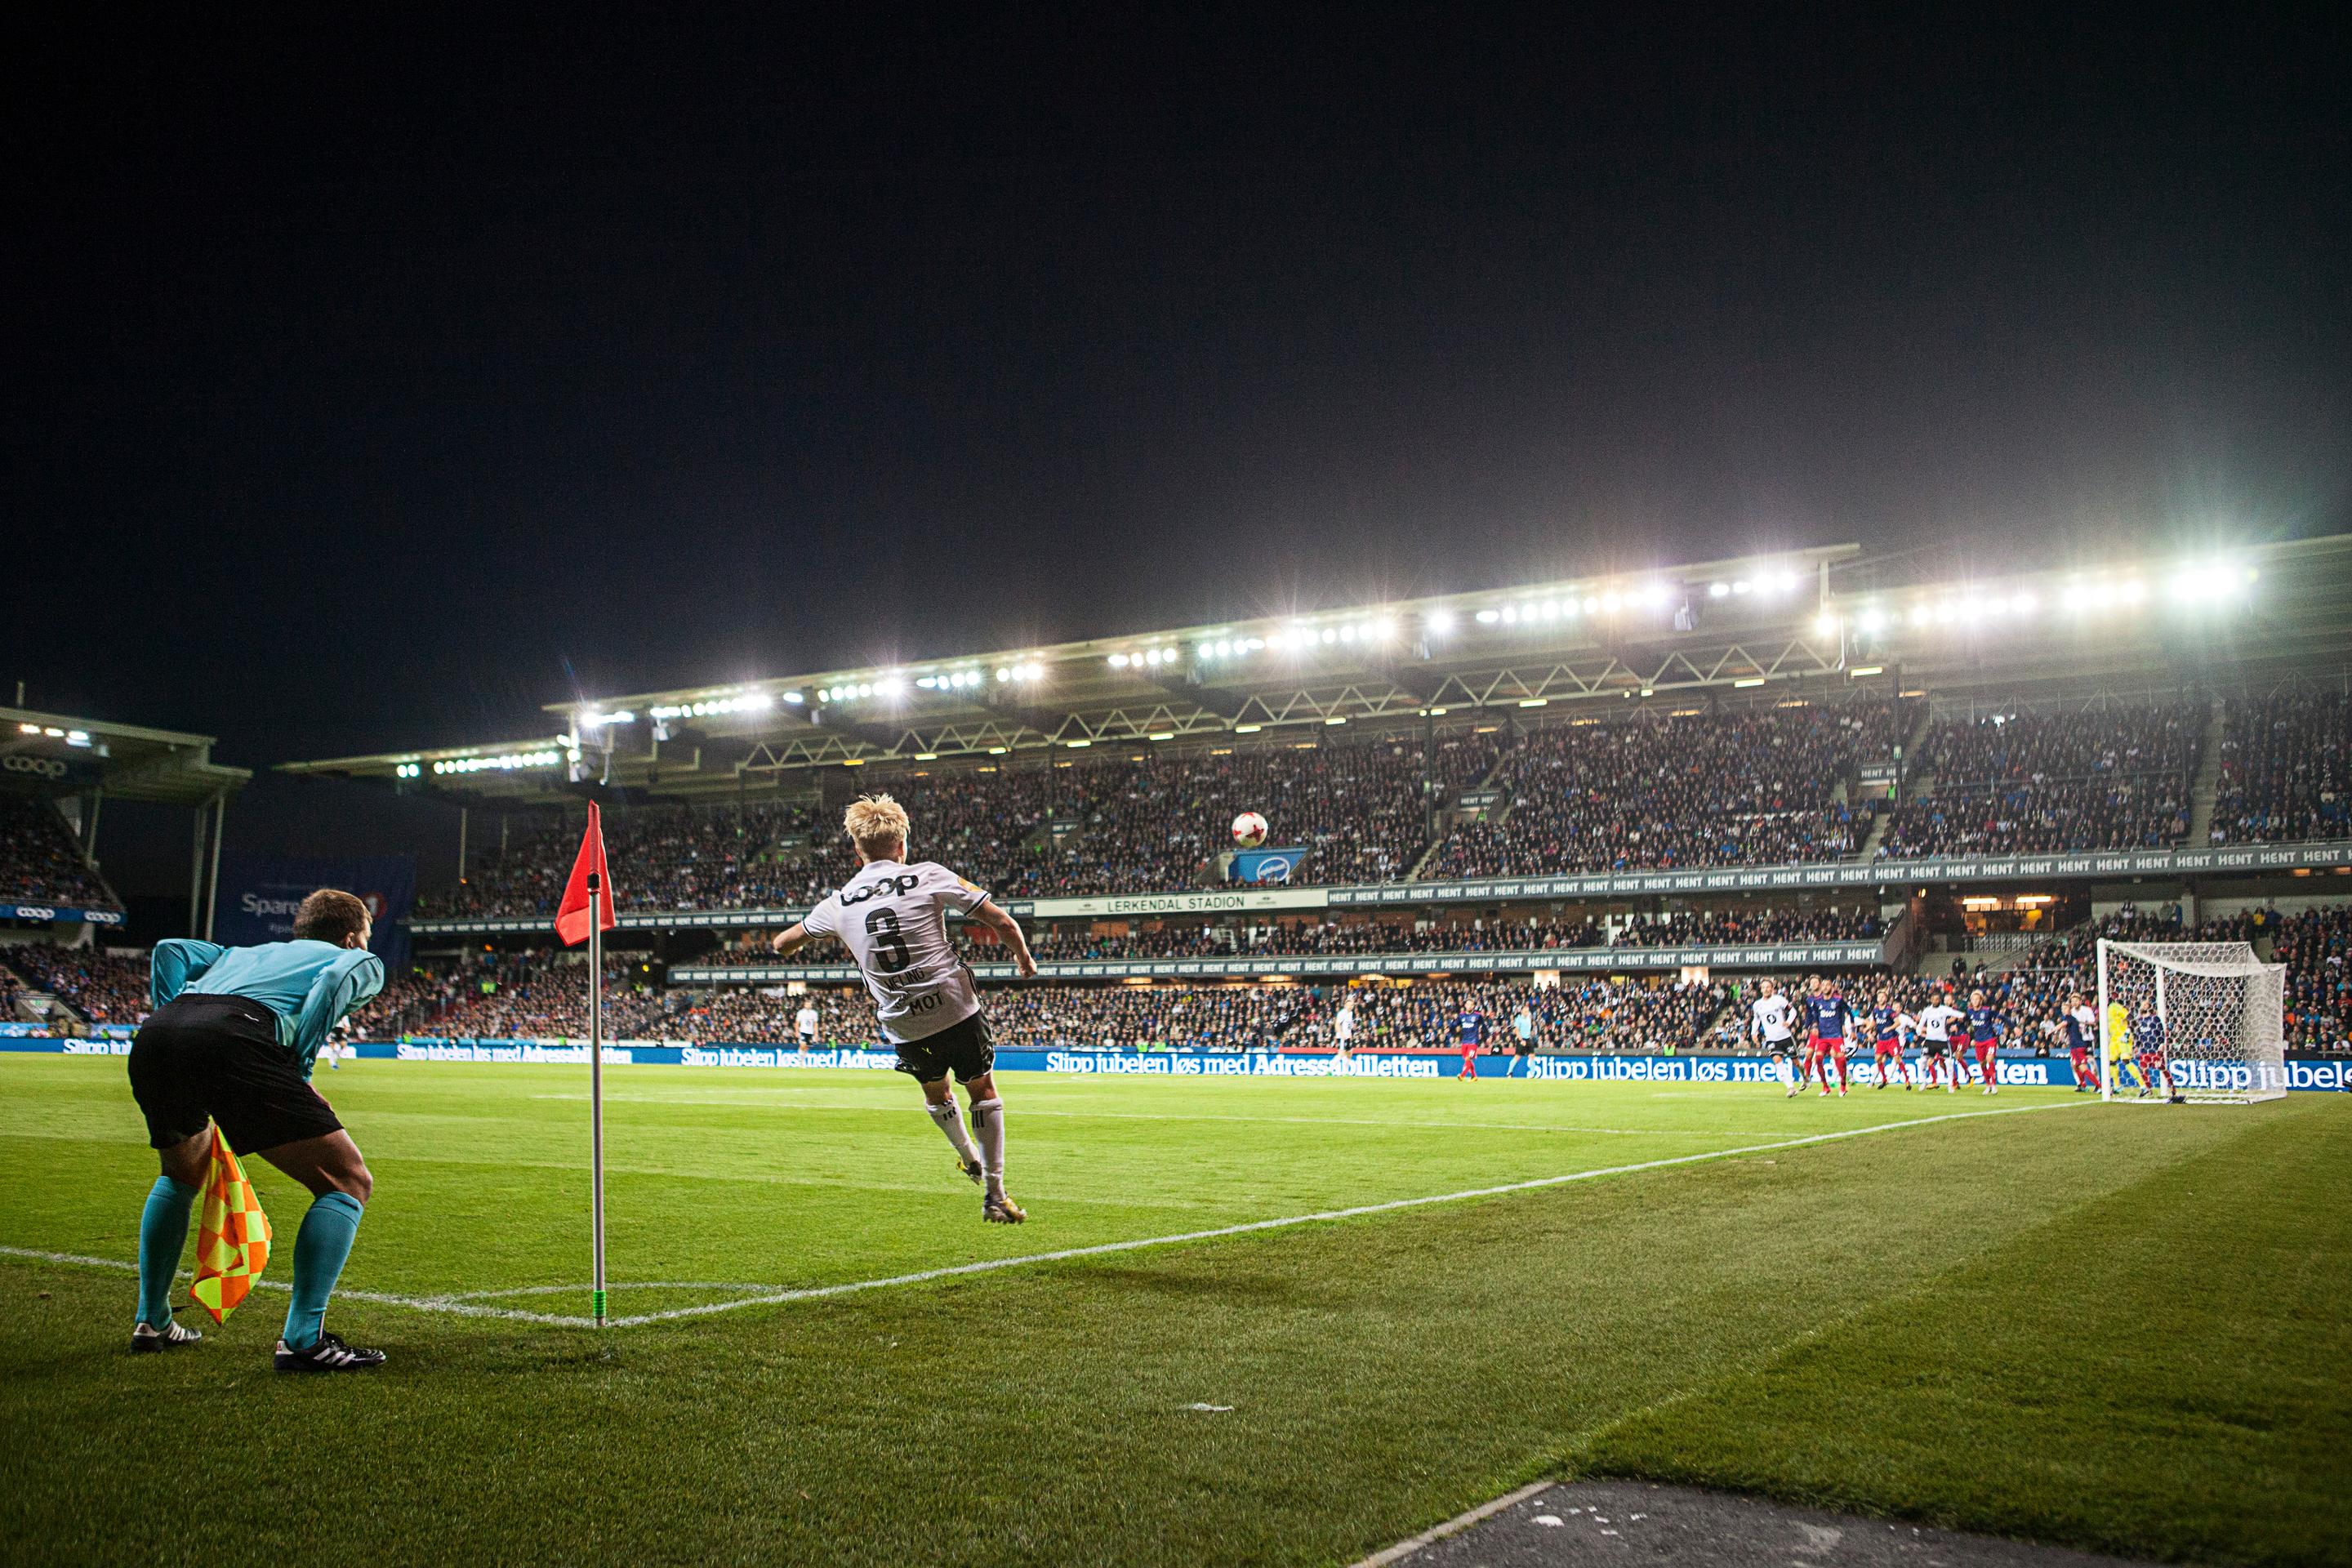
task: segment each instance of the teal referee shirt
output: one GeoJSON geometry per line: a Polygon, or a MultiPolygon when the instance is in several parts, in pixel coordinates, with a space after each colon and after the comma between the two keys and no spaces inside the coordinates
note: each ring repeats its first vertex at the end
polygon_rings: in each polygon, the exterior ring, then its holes
{"type": "Polygon", "coordinates": [[[278,1040],[297,1056],[305,1079],[311,1073],[318,1051],[336,1022],[381,993],[386,981],[383,963],[372,952],[305,939],[236,949],[191,939],[167,939],[157,943],[151,961],[151,1006],[159,1008],[180,994],[236,995],[261,1003],[277,1016],[278,1040]]]}

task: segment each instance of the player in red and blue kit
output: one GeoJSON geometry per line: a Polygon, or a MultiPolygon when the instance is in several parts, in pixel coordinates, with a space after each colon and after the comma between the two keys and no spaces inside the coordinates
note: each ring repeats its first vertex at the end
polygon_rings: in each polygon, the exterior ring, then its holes
{"type": "Polygon", "coordinates": [[[1457,1079],[1475,1078],[1475,1058],[1486,1038],[1486,1020],[1484,1015],[1474,1007],[1466,1007],[1459,1015],[1457,1020],[1458,1040],[1462,1057],[1462,1068],[1457,1079]]]}
{"type": "Polygon", "coordinates": [[[1834,1058],[1839,1078],[1838,1094],[1848,1094],[1847,1036],[1853,1018],[1852,1008],[1830,981],[1817,981],[1805,1004],[1811,1034],[1811,1047],[1824,1098],[1830,1095],[1829,1070],[1831,1059],[1834,1058]]]}
{"type": "Polygon", "coordinates": [[[2091,1047],[2096,1033],[2096,1019],[2086,993],[2076,992],[2062,1021],[2077,1093],[2097,1092],[2099,1088],[2097,1070],[2093,1062],[2091,1047]]]}
{"type": "Polygon", "coordinates": [[[1894,1002],[1891,989],[1882,988],[1872,1012],[1871,1020],[1874,1042],[1874,1065],[1878,1078],[1877,1087],[1882,1089],[1889,1085],[1888,1063],[1891,1059],[1907,1091],[1913,1088],[1904,1050],[1903,1029],[1909,1019],[1894,1002]]]}
{"type": "Polygon", "coordinates": [[[1982,989],[1970,992],[1969,1005],[1965,1015],[1969,1037],[1973,1044],[1979,1069],[1984,1081],[1984,1094],[1990,1095],[1999,1092],[1995,1078],[1995,1054],[2001,1030],[1998,1009],[1990,1005],[1982,989]]]}

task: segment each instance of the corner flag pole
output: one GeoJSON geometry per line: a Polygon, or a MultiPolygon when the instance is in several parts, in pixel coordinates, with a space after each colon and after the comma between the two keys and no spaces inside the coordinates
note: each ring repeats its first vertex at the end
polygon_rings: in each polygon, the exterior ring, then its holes
{"type": "Polygon", "coordinates": [[[604,1181],[601,1072],[602,1061],[602,931],[615,922],[612,910],[612,893],[602,834],[600,806],[593,800],[588,804],[585,831],[556,915],[554,932],[566,948],[587,942],[589,1028],[591,1060],[593,1310],[594,1324],[601,1328],[606,1321],[607,1286],[605,1271],[604,1181]]]}
{"type": "MultiPolygon", "coordinates": [[[[601,1081],[601,1021],[602,957],[601,920],[589,921],[588,963],[590,969],[589,1021],[591,1060],[592,1155],[593,1317],[597,1327],[604,1326],[607,1306],[604,1142],[603,1138],[601,1081]]],[[[602,888],[602,874],[592,870],[587,879],[592,911],[602,888]]]]}

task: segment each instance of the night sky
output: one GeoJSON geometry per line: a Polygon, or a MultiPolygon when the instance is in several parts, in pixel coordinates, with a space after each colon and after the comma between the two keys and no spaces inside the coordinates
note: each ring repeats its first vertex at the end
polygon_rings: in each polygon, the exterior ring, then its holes
{"type": "MultiPolygon", "coordinates": [[[[731,33],[581,15],[530,34],[458,12],[422,31],[57,36],[16,49],[6,261],[5,677],[37,706],[215,733],[239,763],[533,734],[559,698],[957,651],[1798,542],[1969,543],[2053,558],[2166,534],[2254,539],[2352,528],[2352,289],[2344,8],[2306,6],[2011,30],[1848,15],[1727,23],[1695,13],[1566,29],[1553,11],[1204,12],[1154,23],[1142,11],[777,12],[731,33]]],[[[233,812],[232,847],[318,848],[320,827],[278,781],[233,812]]],[[[184,876],[183,859],[109,858],[126,885],[184,876]]]]}

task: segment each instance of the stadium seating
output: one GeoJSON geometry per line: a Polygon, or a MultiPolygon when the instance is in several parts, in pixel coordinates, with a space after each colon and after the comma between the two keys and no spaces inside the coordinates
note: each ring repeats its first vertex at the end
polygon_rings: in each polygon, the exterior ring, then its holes
{"type": "MultiPolygon", "coordinates": [[[[1233,816],[1246,809],[1275,812],[1278,844],[1310,850],[1301,879],[1339,882],[1402,879],[1427,844],[1422,742],[1379,740],[1246,750],[1222,756],[1119,758],[876,780],[907,805],[916,822],[913,854],[947,864],[1003,897],[1150,891],[1204,885],[1233,816]],[[1066,825],[1057,846],[1050,825],[1066,825]]],[[[619,900],[630,908],[741,908],[804,904],[846,880],[856,866],[834,816],[797,803],[736,805],[644,805],[606,816],[606,840],[619,900]]],[[[579,841],[576,820],[538,826],[453,890],[419,900],[423,915],[551,915],[579,841]]],[[[1448,794],[1485,776],[1497,754],[1492,737],[1467,732],[1442,737],[1427,767],[1431,789],[1448,794]]]]}
{"type": "Polygon", "coordinates": [[[2336,905],[2288,916],[2271,923],[2272,960],[2287,967],[2284,1033],[2288,1048],[2333,1054],[2352,1053],[2352,907],[2336,905]]]}
{"type": "Polygon", "coordinates": [[[0,960],[17,972],[30,989],[49,992],[86,1023],[135,1025],[147,1012],[148,964],[144,956],[119,957],[95,947],[68,948],[47,943],[24,943],[0,948],[0,960]]]}
{"type": "Polygon", "coordinates": [[[2352,813],[2352,695],[2301,693],[2231,702],[2227,709],[2220,748],[2218,785],[2209,837],[2212,844],[2338,839],[2347,836],[2347,813],[2352,813]]]}
{"type": "MultiPolygon", "coordinates": [[[[455,1038],[586,1038],[588,1031],[586,966],[574,956],[543,952],[471,955],[457,965],[424,967],[388,980],[384,994],[354,1016],[354,1027],[365,1037],[425,1036],[455,1038]]],[[[604,1003],[604,1031],[612,1038],[671,1037],[664,1026],[667,1015],[683,998],[637,986],[630,978],[635,960],[616,956],[607,960],[604,1003]]]]}
{"type": "Polygon", "coordinates": [[[1875,939],[1885,933],[1885,925],[1875,909],[1854,908],[1843,910],[1681,911],[1669,920],[1638,916],[1613,936],[1612,945],[1619,947],[1755,944],[1875,939]]]}
{"type": "Polygon", "coordinates": [[[1934,774],[1933,796],[1895,807],[1878,848],[1880,857],[1897,858],[1955,855],[2106,851],[2175,845],[2188,833],[2191,786],[2207,707],[2200,700],[2183,702],[2078,710],[2058,714],[2022,713],[1946,721],[1934,726],[1922,751],[1925,767],[1934,774]]]}
{"type": "Polygon", "coordinates": [[[87,867],[65,823],[49,802],[34,797],[0,795],[0,902],[110,910],[122,908],[102,878],[87,867]]]}
{"type": "Polygon", "coordinates": [[[1868,814],[1845,803],[1860,760],[1888,755],[1901,736],[1906,708],[1884,702],[1858,702],[1843,707],[1804,706],[1716,715],[1692,714],[1608,723],[1577,723],[1538,730],[1511,751],[1495,778],[1508,797],[1508,812],[1459,824],[1447,834],[1423,875],[1436,879],[1812,861],[1846,858],[1859,851],[1868,814]]]}

